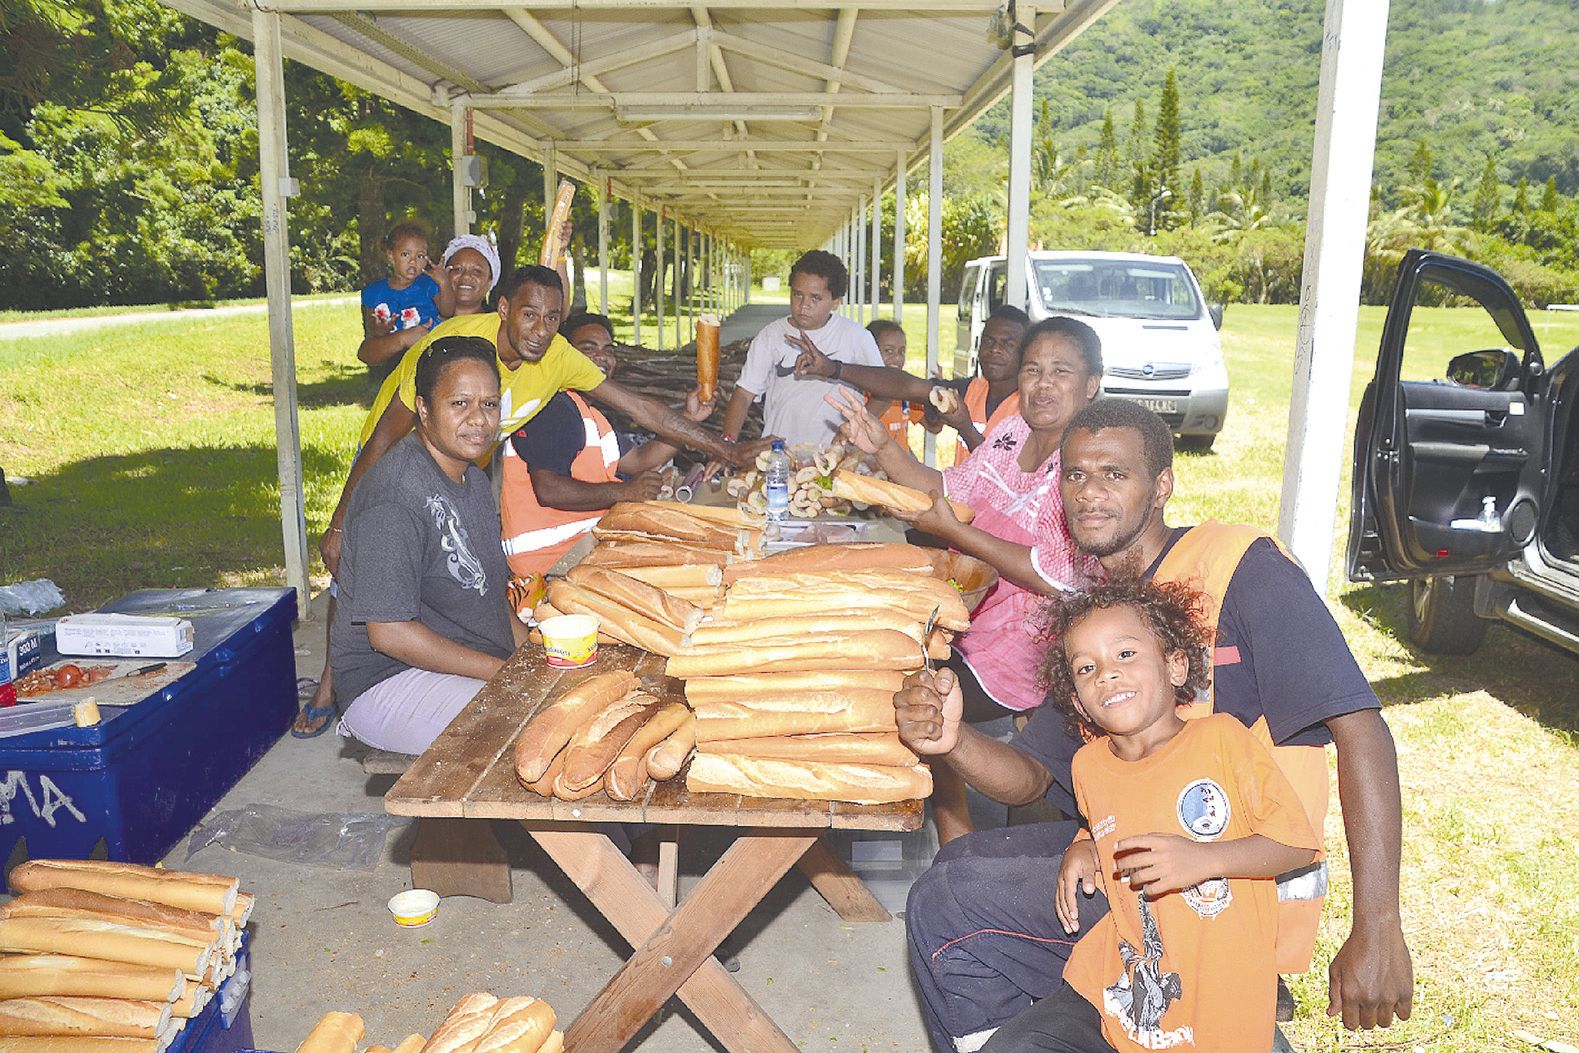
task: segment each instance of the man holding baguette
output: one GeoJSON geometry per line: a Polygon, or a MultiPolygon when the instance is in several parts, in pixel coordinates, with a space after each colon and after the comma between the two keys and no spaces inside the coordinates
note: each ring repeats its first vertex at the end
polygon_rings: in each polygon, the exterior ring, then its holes
{"type": "MultiPolygon", "coordinates": [[[[1325,743],[1336,745],[1338,781],[1355,884],[1351,933],[1329,967],[1329,1011],[1351,1029],[1384,1026],[1410,1015],[1413,969],[1401,929],[1398,897],[1401,815],[1395,750],[1378,703],[1319,594],[1273,539],[1252,528],[1213,523],[1170,529],[1163,518],[1173,487],[1171,431],[1153,412],[1128,401],[1108,399],[1094,403],[1071,421],[1062,445],[1061,490],[1071,529],[1081,549],[1099,558],[1107,576],[1188,582],[1206,594],[1217,641],[1208,695],[1180,714],[1232,713],[1269,746],[1318,829],[1322,829],[1328,792],[1325,743]]],[[[1058,987],[1073,940],[1055,916],[1055,889],[1060,857],[1081,829],[1068,821],[971,834],[947,846],[912,889],[906,918],[912,960],[933,1041],[939,1049],[982,1050],[997,1028],[1058,987]]],[[[1041,707],[1012,744],[989,739],[961,722],[961,699],[953,673],[913,676],[895,701],[901,737],[917,753],[948,765],[984,794],[1006,804],[1025,804],[1045,796],[1073,815],[1069,762],[1080,744],[1055,707],[1041,707]]],[[[1327,881],[1324,861],[1279,878],[1278,970],[1292,974],[1308,969],[1327,881]]],[[[1080,932],[1087,932],[1107,908],[1100,894],[1080,897],[1080,932]]]]}

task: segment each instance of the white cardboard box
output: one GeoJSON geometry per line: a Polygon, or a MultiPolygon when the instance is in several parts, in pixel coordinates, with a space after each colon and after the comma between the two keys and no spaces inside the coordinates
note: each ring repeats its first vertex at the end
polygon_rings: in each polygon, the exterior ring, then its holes
{"type": "Polygon", "coordinates": [[[148,616],[90,612],[60,618],[56,628],[56,647],[61,654],[135,657],[176,658],[192,650],[194,643],[194,628],[189,620],[166,616],[148,616]]]}

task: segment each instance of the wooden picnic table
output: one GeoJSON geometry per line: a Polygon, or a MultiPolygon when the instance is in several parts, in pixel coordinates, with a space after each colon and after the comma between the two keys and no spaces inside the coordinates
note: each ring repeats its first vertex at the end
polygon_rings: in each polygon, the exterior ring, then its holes
{"type": "Polygon", "coordinates": [[[798,1048],[713,956],[715,950],[793,865],[798,867],[844,920],[887,920],[889,916],[864,885],[821,840],[826,830],[909,831],[921,826],[922,801],[873,806],[824,801],[764,799],[687,791],[684,770],[672,780],[652,783],[641,800],[617,802],[600,793],[573,803],[537,796],[520,785],[514,769],[514,746],[521,730],[552,696],[596,672],[629,668],[642,679],[644,689],[666,700],[683,700],[683,685],[663,675],[664,659],[623,645],[601,645],[594,666],[569,672],[546,666],[540,646],[522,647],[385,795],[388,812],[408,816],[517,820],[635,950],[567,1030],[565,1049],[571,1053],[603,1053],[622,1048],[676,992],[726,1049],[739,1053],[790,1053],[798,1048]],[[660,852],[660,896],[597,824],[616,823],[738,827],[739,837],[683,900],[675,901],[677,837],[667,835],[660,852]]]}

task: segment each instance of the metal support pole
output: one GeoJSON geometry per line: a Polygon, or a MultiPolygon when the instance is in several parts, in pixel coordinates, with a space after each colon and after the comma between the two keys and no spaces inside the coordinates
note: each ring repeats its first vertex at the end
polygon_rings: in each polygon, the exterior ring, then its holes
{"type": "Polygon", "coordinates": [[[470,147],[468,132],[468,107],[456,101],[451,108],[452,184],[452,204],[453,230],[456,235],[469,233],[472,216],[471,205],[471,188],[466,184],[463,171],[464,158],[469,153],[470,147]]]}
{"type": "MultiPolygon", "coordinates": [[[[937,375],[940,362],[940,312],[942,267],[941,252],[941,225],[943,182],[943,109],[934,106],[931,110],[931,136],[929,162],[928,223],[927,339],[927,373],[929,377],[937,375]]],[[[928,465],[936,464],[936,436],[929,430],[926,434],[925,460],[928,465]]]]}
{"type": "Polygon", "coordinates": [[[906,192],[907,156],[902,148],[898,153],[895,189],[895,212],[892,280],[893,318],[903,325],[905,268],[906,220],[907,196],[906,192]]]}
{"type": "Polygon", "coordinates": [[[1345,432],[1350,393],[1389,4],[1387,0],[1327,0],[1301,302],[1278,532],[1321,594],[1327,592],[1342,463],[1350,447],[1345,432]]]}
{"type": "Polygon", "coordinates": [[[682,317],[684,313],[684,286],[682,275],[683,246],[680,221],[677,216],[673,224],[674,245],[673,294],[675,350],[679,350],[683,344],[682,327],[682,317]]]}
{"type": "Polygon", "coordinates": [[[866,321],[865,286],[865,249],[866,245],[865,228],[865,207],[864,200],[857,208],[854,219],[854,234],[855,256],[852,274],[854,280],[852,290],[856,308],[856,320],[864,325],[866,321]]]}
{"type": "Polygon", "coordinates": [[[608,220],[610,185],[609,180],[599,172],[598,231],[599,288],[600,292],[599,311],[606,315],[610,315],[608,274],[609,270],[609,239],[608,220]]]}
{"type": "Polygon", "coordinates": [[[657,348],[660,352],[664,349],[664,329],[666,293],[665,284],[667,276],[666,268],[664,232],[665,232],[664,210],[660,206],[656,219],[656,251],[657,263],[655,287],[656,308],[657,348]]]}
{"type": "Polygon", "coordinates": [[[870,284],[870,299],[873,320],[877,318],[880,298],[881,254],[881,219],[882,213],[881,180],[874,177],[873,184],[870,247],[871,273],[870,284]]]}
{"type": "Polygon", "coordinates": [[[1007,250],[1005,302],[1023,310],[1027,302],[1027,260],[1030,201],[1035,10],[1032,6],[1020,2],[1016,8],[1017,27],[1013,42],[1026,48],[1024,54],[1016,54],[1013,60],[1012,83],[1009,190],[1007,218],[1007,250]]]}
{"type": "Polygon", "coordinates": [[[279,14],[253,9],[252,14],[266,284],[282,534],[286,580],[296,591],[298,618],[307,619],[310,599],[291,296],[287,198],[296,194],[295,181],[289,176],[285,98],[279,14]]]}
{"type": "Polygon", "coordinates": [[[633,281],[632,311],[634,327],[633,342],[639,346],[642,341],[642,264],[644,252],[642,226],[642,209],[637,199],[633,196],[630,202],[631,210],[631,270],[633,281]]]}

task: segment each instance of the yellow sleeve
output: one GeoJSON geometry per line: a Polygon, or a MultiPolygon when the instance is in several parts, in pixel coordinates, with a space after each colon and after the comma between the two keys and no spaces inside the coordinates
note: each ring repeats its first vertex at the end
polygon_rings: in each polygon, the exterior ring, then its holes
{"type": "Polygon", "coordinates": [[[406,408],[415,412],[416,382],[415,378],[417,365],[422,353],[439,333],[440,325],[408,349],[403,356],[395,372],[397,383],[397,396],[406,408]]]}
{"type": "Polygon", "coordinates": [[[556,335],[549,351],[555,356],[555,378],[558,390],[590,391],[607,379],[600,369],[583,353],[569,344],[562,336],[556,335]]]}

